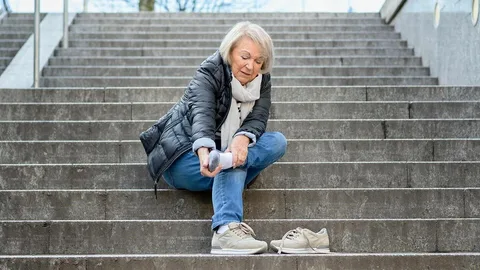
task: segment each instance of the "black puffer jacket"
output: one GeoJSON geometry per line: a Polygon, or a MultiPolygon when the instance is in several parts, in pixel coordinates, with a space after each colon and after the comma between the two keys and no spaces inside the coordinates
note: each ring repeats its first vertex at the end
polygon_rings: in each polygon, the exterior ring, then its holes
{"type": "MultiPolygon", "coordinates": [[[[213,148],[218,140],[215,135],[225,120],[231,103],[232,95],[231,85],[232,75],[230,66],[223,61],[219,52],[217,51],[202,63],[186,89],[180,101],[173,106],[157,123],[139,136],[147,154],[147,168],[156,184],[165,170],[180,156],[187,151],[191,151],[194,144],[196,149],[203,147],[213,148]]],[[[271,104],[271,87],[270,74],[263,74],[260,97],[256,102],[251,113],[247,117],[237,132],[247,132],[252,134],[258,139],[265,131],[271,104]]]]}

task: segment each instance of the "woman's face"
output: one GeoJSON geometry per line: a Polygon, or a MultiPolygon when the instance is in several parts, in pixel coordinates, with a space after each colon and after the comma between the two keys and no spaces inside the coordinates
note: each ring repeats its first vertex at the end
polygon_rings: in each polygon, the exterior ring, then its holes
{"type": "Polygon", "coordinates": [[[231,52],[230,58],[231,60],[231,67],[233,75],[243,86],[256,78],[260,71],[263,64],[264,60],[263,56],[261,56],[261,51],[258,45],[251,39],[246,36],[238,41],[236,45],[231,52]]]}

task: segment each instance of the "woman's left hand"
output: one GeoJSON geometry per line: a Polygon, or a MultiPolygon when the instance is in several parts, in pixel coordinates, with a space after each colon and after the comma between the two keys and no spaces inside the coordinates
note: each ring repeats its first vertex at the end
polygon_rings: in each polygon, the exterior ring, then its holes
{"type": "Polygon", "coordinates": [[[226,152],[230,152],[232,153],[233,163],[233,168],[235,168],[244,164],[246,160],[248,153],[248,145],[250,144],[250,140],[247,136],[241,135],[234,137],[230,146],[226,151],[226,152]]]}

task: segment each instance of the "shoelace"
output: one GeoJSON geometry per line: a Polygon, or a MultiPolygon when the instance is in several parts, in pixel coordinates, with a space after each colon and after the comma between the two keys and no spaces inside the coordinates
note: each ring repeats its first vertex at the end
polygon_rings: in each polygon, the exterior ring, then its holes
{"type": "Polygon", "coordinates": [[[242,222],[237,224],[239,225],[231,230],[234,232],[239,236],[239,237],[244,238],[249,235],[251,235],[255,236],[255,234],[252,228],[245,223],[242,222]]]}
{"type": "Polygon", "coordinates": [[[305,236],[304,232],[303,228],[299,227],[298,228],[288,231],[282,238],[280,246],[278,250],[278,254],[281,254],[285,240],[287,239],[292,240],[298,238],[302,234],[307,241],[309,247],[313,250],[315,250],[311,245],[309,241],[308,237],[305,236]]]}

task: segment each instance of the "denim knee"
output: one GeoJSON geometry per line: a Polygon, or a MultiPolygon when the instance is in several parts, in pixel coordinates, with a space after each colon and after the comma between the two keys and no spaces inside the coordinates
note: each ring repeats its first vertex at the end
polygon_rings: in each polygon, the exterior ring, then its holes
{"type": "Polygon", "coordinates": [[[282,156],[285,154],[287,146],[287,140],[283,134],[279,132],[271,132],[271,137],[272,135],[271,141],[272,139],[271,147],[272,145],[272,151],[275,155],[282,156]]]}

